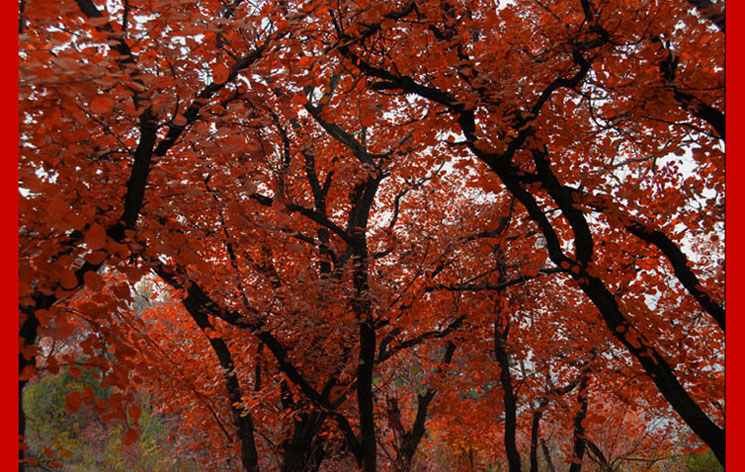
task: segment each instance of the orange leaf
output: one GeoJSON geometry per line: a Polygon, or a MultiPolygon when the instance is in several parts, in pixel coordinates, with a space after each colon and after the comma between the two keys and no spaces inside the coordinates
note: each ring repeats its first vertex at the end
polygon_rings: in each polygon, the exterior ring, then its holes
{"type": "Polygon", "coordinates": [[[86,256],[86,261],[90,263],[91,264],[96,265],[100,264],[104,262],[106,258],[106,254],[105,252],[97,251],[99,252],[94,252],[87,255],[86,256]]]}
{"type": "Polygon", "coordinates": [[[84,279],[85,285],[95,292],[98,292],[103,289],[104,285],[103,280],[100,275],[99,275],[94,271],[89,271],[84,274],[84,279]]]}
{"type": "Polygon", "coordinates": [[[360,119],[362,126],[366,127],[370,127],[376,123],[376,117],[374,114],[370,113],[363,113],[360,118],[360,119]]]}
{"type": "Polygon", "coordinates": [[[122,444],[127,445],[129,445],[133,443],[139,436],[139,431],[135,429],[128,429],[122,442],[122,444]]]}
{"type": "Polygon", "coordinates": [[[60,284],[64,289],[71,290],[77,287],[78,283],[78,280],[75,274],[72,270],[65,270],[60,278],[60,284]]]}
{"type": "Polygon", "coordinates": [[[101,114],[110,112],[113,109],[115,102],[113,99],[103,96],[98,96],[91,101],[89,109],[93,113],[101,114]]]}
{"type": "Polygon", "coordinates": [[[46,369],[50,374],[54,375],[58,374],[60,370],[57,362],[55,358],[50,358],[47,364],[47,368],[46,369]]]}
{"type": "Polygon", "coordinates": [[[27,366],[23,368],[19,375],[19,379],[22,380],[28,380],[32,378],[36,373],[37,371],[35,367],[36,366],[28,365],[27,366]]]}
{"type": "Polygon", "coordinates": [[[291,101],[292,104],[297,105],[302,105],[306,103],[306,98],[304,93],[298,93],[293,96],[293,97],[291,101]]]}
{"type": "Polygon", "coordinates": [[[216,83],[223,83],[227,81],[230,73],[230,71],[225,65],[221,64],[217,64],[212,70],[213,80],[216,83]]]}
{"type": "Polygon", "coordinates": [[[97,250],[101,249],[105,246],[106,242],[106,230],[102,225],[98,224],[93,224],[90,228],[85,235],[84,241],[88,247],[92,250],[97,250]]]}
{"type": "Polygon", "coordinates": [[[109,18],[106,16],[100,16],[102,17],[97,17],[89,18],[88,23],[95,27],[99,27],[104,25],[109,22],[109,18]]]}
{"type": "Polygon", "coordinates": [[[82,394],[78,391],[72,391],[67,395],[66,400],[66,405],[69,410],[74,413],[78,411],[82,403],[82,394]]]}
{"type": "Polygon", "coordinates": [[[130,417],[136,421],[138,421],[141,415],[142,410],[140,406],[136,404],[132,404],[129,408],[130,417]]]}

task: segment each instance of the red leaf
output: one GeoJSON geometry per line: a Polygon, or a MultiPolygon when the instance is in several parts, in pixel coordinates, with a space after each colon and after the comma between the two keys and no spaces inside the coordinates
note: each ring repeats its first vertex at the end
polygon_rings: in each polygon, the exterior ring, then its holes
{"type": "Polygon", "coordinates": [[[84,279],[85,285],[95,292],[98,292],[103,289],[104,285],[103,280],[100,275],[99,275],[94,271],[89,271],[84,274],[84,279]]]}
{"type": "Polygon", "coordinates": [[[106,258],[106,254],[105,252],[97,251],[99,252],[94,252],[87,255],[86,256],[86,261],[94,265],[98,265],[104,262],[106,258]]]}
{"type": "Polygon", "coordinates": [[[78,280],[74,272],[70,270],[65,270],[62,274],[59,281],[61,286],[67,290],[71,290],[78,286],[78,280]]]}
{"type": "Polygon", "coordinates": [[[129,445],[133,443],[139,436],[139,431],[136,429],[128,429],[122,442],[122,444],[127,445],[129,445]]]}
{"type": "Polygon", "coordinates": [[[84,241],[90,249],[95,251],[101,249],[105,246],[107,237],[105,228],[99,224],[93,224],[90,228],[85,235],[84,241]]]}
{"type": "Polygon", "coordinates": [[[221,64],[217,64],[212,70],[213,81],[216,83],[223,83],[227,81],[230,73],[230,71],[225,65],[221,64]]]}
{"type": "Polygon", "coordinates": [[[36,373],[37,371],[35,367],[30,365],[25,366],[19,375],[19,379],[22,380],[28,380],[32,378],[36,373]]]}
{"type": "Polygon", "coordinates": [[[82,403],[82,396],[81,392],[77,391],[72,391],[67,395],[66,400],[66,405],[69,410],[74,413],[78,411],[82,403]]]}
{"type": "Polygon", "coordinates": [[[110,112],[113,109],[115,102],[113,99],[103,96],[97,96],[92,100],[90,104],[89,109],[92,113],[101,114],[110,112]]]}

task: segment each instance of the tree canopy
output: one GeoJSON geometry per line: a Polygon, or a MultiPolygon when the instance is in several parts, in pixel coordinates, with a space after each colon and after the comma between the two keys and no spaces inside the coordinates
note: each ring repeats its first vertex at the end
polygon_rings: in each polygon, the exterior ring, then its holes
{"type": "MultiPolygon", "coordinates": [[[[721,1],[667,0],[281,0],[22,0],[20,4],[19,225],[19,393],[51,374],[79,379],[64,401],[69,412],[91,411],[123,433],[122,445],[143,444],[141,419],[152,425],[177,417],[169,431],[175,446],[210,470],[353,471],[520,470],[646,470],[673,455],[706,450],[724,464],[724,5],[721,1]]],[[[36,457],[20,445],[20,467],[62,466],[53,448],[46,458],[36,457]]],[[[21,441],[41,408],[19,405],[21,441]]]]}

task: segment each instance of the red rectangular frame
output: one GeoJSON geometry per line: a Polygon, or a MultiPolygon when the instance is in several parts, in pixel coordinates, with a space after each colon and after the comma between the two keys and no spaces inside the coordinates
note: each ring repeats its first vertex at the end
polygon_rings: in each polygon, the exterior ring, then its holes
{"type": "MultiPolygon", "coordinates": [[[[0,187],[2,218],[8,227],[2,233],[2,258],[6,278],[0,286],[4,292],[2,298],[9,324],[2,332],[0,339],[0,354],[5,361],[5,373],[1,377],[5,422],[0,434],[1,463],[13,470],[18,457],[17,439],[18,409],[18,325],[17,306],[18,282],[18,62],[18,3],[7,1],[2,3],[6,14],[0,15],[2,40],[1,52],[6,71],[0,76],[3,112],[7,115],[0,132],[7,151],[1,157],[4,183],[0,187]]],[[[744,228],[741,186],[743,141],[739,139],[732,140],[738,131],[739,113],[733,118],[731,113],[726,125],[731,140],[727,149],[726,170],[726,252],[727,268],[734,268],[726,271],[726,295],[728,312],[735,315],[729,317],[729,334],[726,344],[727,449],[727,463],[731,470],[743,470],[736,466],[745,463],[743,456],[735,447],[738,443],[738,426],[743,423],[743,408],[736,400],[737,392],[742,393],[743,378],[738,375],[744,349],[737,341],[740,330],[745,324],[738,314],[742,302],[736,295],[741,285],[742,276],[737,261],[743,261],[743,245],[738,240],[744,228]]],[[[742,78],[739,74],[743,67],[738,52],[742,51],[742,39],[737,22],[745,8],[740,0],[727,1],[726,25],[730,31],[726,38],[726,80],[729,85],[726,89],[727,109],[738,111],[745,104],[743,88],[739,83],[742,78]]]]}
{"type": "Polygon", "coordinates": [[[731,138],[729,145],[726,150],[725,169],[726,206],[725,211],[726,276],[725,283],[726,310],[729,315],[728,330],[730,334],[726,336],[725,355],[726,377],[725,381],[726,429],[726,463],[733,472],[745,463],[742,453],[737,450],[739,426],[743,423],[743,408],[737,397],[737,393],[742,393],[743,380],[740,365],[743,355],[743,347],[739,343],[741,336],[740,331],[745,324],[738,313],[744,303],[737,295],[744,278],[737,261],[743,262],[743,246],[738,240],[745,226],[742,219],[743,203],[741,181],[744,165],[740,155],[743,151],[743,142],[735,132],[739,131],[737,126],[740,119],[739,110],[745,103],[743,90],[739,83],[743,66],[741,59],[743,35],[739,31],[738,20],[743,17],[742,13],[745,9],[741,1],[731,0],[726,3],[726,26],[730,33],[726,35],[725,77],[726,85],[726,111],[730,112],[726,124],[726,131],[731,138]],[[732,110],[736,112],[733,119],[732,110]]]}
{"type": "Polygon", "coordinates": [[[6,367],[0,377],[2,397],[5,413],[0,435],[0,449],[2,456],[0,462],[9,468],[3,470],[16,470],[18,461],[18,332],[18,222],[18,38],[18,2],[3,2],[4,15],[0,15],[2,41],[0,49],[4,71],[0,76],[0,102],[6,117],[0,127],[6,151],[0,155],[3,181],[0,185],[1,218],[5,221],[5,230],[0,232],[2,239],[0,245],[5,276],[0,284],[4,310],[0,311],[6,317],[9,324],[0,333],[0,354],[6,367]]]}

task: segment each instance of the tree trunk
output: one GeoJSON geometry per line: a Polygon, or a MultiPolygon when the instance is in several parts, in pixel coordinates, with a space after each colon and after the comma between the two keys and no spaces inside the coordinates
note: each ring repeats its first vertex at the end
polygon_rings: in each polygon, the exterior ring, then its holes
{"type": "Polygon", "coordinates": [[[552,461],[548,447],[545,441],[545,439],[541,438],[540,441],[543,454],[546,461],[547,470],[550,472],[556,472],[555,468],[552,461]]]}
{"type": "Polygon", "coordinates": [[[507,455],[509,468],[509,472],[521,472],[521,462],[519,453],[516,444],[516,415],[517,411],[516,398],[512,383],[508,356],[506,350],[506,345],[509,327],[505,319],[504,321],[505,327],[501,326],[502,322],[498,319],[494,324],[494,347],[496,358],[500,368],[500,381],[504,393],[503,398],[505,414],[505,424],[504,443],[507,455]]]}
{"type": "Polygon", "coordinates": [[[326,418],[325,414],[314,411],[310,411],[312,412],[303,414],[300,420],[295,420],[293,430],[290,437],[283,442],[284,453],[281,468],[281,472],[314,472],[318,471],[323,460],[324,456],[323,442],[319,440],[317,434],[326,418]]]}
{"type": "MultiPolygon", "coordinates": [[[[508,164],[498,164],[487,162],[498,175],[511,193],[523,204],[533,220],[540,226],[546,241],[550,259],[558,266],[573,267],[577,272],[568,269],[564,272],[574,279],[580,288],[599,310],[611,334],[623,344],[627,350],[641,365],[662,394],[678,414],[711,449],[719,461],[724,465],[725,457],[725,430],[716,425],[696,403],[681,384],[670,365],[647,339],[633,327],[632,323],[621,310],[617,299],[601,279],[588,272],[585,264],[570,260],[566,257],[552,225],[531,194],[521,186],[519,178],[508,164]]],[[[592,240],[587,222],[573,205],[571,194],[567,188],[561,185],[551,169],[547,159],[537,157],[536,164],[540,180],[567,219],[578,229],[575,233],[575,243],[578,260],[592,253],[592,240]]]]}
{"type": "Polygon", "coordinates": [[[359,351],[357,371],[357,396],[360,419],[360,430],[361,464],[363,472],[376,472],[377,450],[374,411],[373,378],[376,347],[376,329],[374,322],[368,280],[368,251],[366,235],[369,213],[382,177],[371,177],[356,186],[350,197],[357,203],[351,212],[348,224],[348,231],[352,233],[352,246],[354,267],[353,282],[355,290],[352,307],[359,324],[359,351]]]}
{"type": "Polygon", "coordinates": [[[580,407],[574,418],[573,449],[572,462],[570,466],[569,472],[580,472],[584,455],[586,445],[585,440],[585,430],[583,422],[587,415],[588,405],[587,388],[589,380],[589,372],[584,370],[581,377],[579,386],[577,399],[580,407]]]}
{"type": "MultiPolygon", "coordinates": [[[[241,461],[244,468],[247,472],[259,472],[258,454],[255,443],[253,419],[238,406],[242,401],[242,391],[235,371],[232,356],[224,340],[218,337],[208,336],[209,342],[218,359],[223,372],[223,376],[233,416],[233,422],[236,429],[241,448],[241,461]]],[[[198,300],[190,293],[182,303],[202,331],[212,329],[212,325],[198,300]]]]}
{"type": "Polygon", "coordinates": [[[544,409],[548,405],[548,400],[544,398],[539,403],[539,405],[533,413],[532,417],[530,451],[530,472],[538,472],[538,466],[537,453],[540,429],[540,422],[544,409]]]}
{"type": "Polygon", "coordinates": [[[359,328],[360,344],[359,362],[357,372],[357,394],[360,417],[360,430],[361,436],[360,441],[362,449],[362,471],[367,472],[376,472],[376,447],[374,414],[373,378],[373,373],[375,349],[375,329],[371,324],[371,320],[362,321],[359,328]]]}

